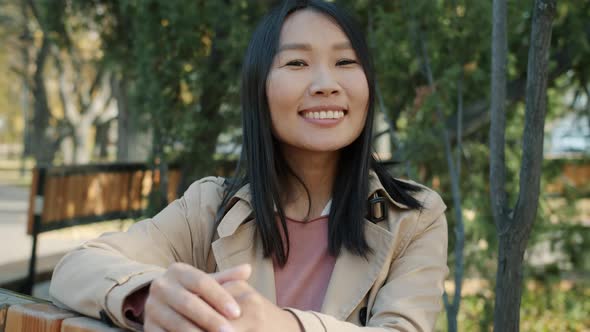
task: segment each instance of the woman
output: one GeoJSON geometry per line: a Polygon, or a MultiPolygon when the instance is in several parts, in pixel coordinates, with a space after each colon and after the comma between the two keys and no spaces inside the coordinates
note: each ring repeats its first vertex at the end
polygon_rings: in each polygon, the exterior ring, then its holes
{"type": "Polygon", "coordinates": [[[110,320],[121,326],[149,331],[339,331],[432,331],[440,308],[443,282],[446,275],[447,233],[444,204],[437,194],[416,183],[394,179],[376,163],[370,151],[374,109],[374,75],[367,46],[361,33],[348,16],[333,4],[317,0],[288,1],[268,14],[254,33],[244,60],[242,76],[243,141],[242,170],[233,181],[210,177],[195,182],[184,195],[153,218],[136,223],[127,232],[104,235],[67,255],[56,268],[50,291],[56,303],[88,315],[110,320]]]}

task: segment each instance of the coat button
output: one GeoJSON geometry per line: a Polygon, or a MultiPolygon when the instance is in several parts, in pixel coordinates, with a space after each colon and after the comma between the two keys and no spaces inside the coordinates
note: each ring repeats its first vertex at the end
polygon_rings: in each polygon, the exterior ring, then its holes
{"type": "Polygon", "coordinates": [[[360,309],[359,314],[359,320],[362,326],[366,326],[367,312],[367,307],[364,307],[360,309]]]}

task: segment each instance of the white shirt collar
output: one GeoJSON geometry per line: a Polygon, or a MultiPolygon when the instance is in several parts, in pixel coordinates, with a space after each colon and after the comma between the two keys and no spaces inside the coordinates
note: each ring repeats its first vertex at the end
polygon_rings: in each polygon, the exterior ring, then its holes
{"type": "Polygon", "coordinates": [[[327,203],[322,212],[321,211],[321,216],[329,216],[332,202],[332,199],[330,199],[327,203]]]}

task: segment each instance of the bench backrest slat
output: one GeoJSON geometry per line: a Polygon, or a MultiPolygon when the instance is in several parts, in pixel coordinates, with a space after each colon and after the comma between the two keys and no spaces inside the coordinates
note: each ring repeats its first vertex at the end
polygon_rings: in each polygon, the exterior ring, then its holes
{"type": "MultiPolygon", "coordinates": [[[[30,205],[27,232],[33,234],[35,209],[43,211],[36,232],[38,233],[70,226],[106,220],[130,218],[137,217],[147,206],[147,197],[150,191],[158,185],[151,179],[159,180],[157,172],[154,177],[152,171],[147,168],[145,164],[115,164],[107,165],[67,166],[60,167],[38,168],[34,169],[29,201],[30,205]],[[38,205],[42,203],[42,210],[38,205]]],[[[169,202],[175,199],[181,175],[177,168],[170,168],[168,172],[168,183],[167,198],[169,202]]]]}

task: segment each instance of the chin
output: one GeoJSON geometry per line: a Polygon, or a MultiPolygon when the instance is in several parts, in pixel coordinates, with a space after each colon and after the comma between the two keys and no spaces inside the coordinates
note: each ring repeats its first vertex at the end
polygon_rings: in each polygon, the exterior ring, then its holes
{"type": "Polygon", "coordinates": [[[350,144],[350,142],[323,142],[320,144],[308,144],[301,147],[302,149],[313,152],[334,152],[342,149],[350,144]]]}

